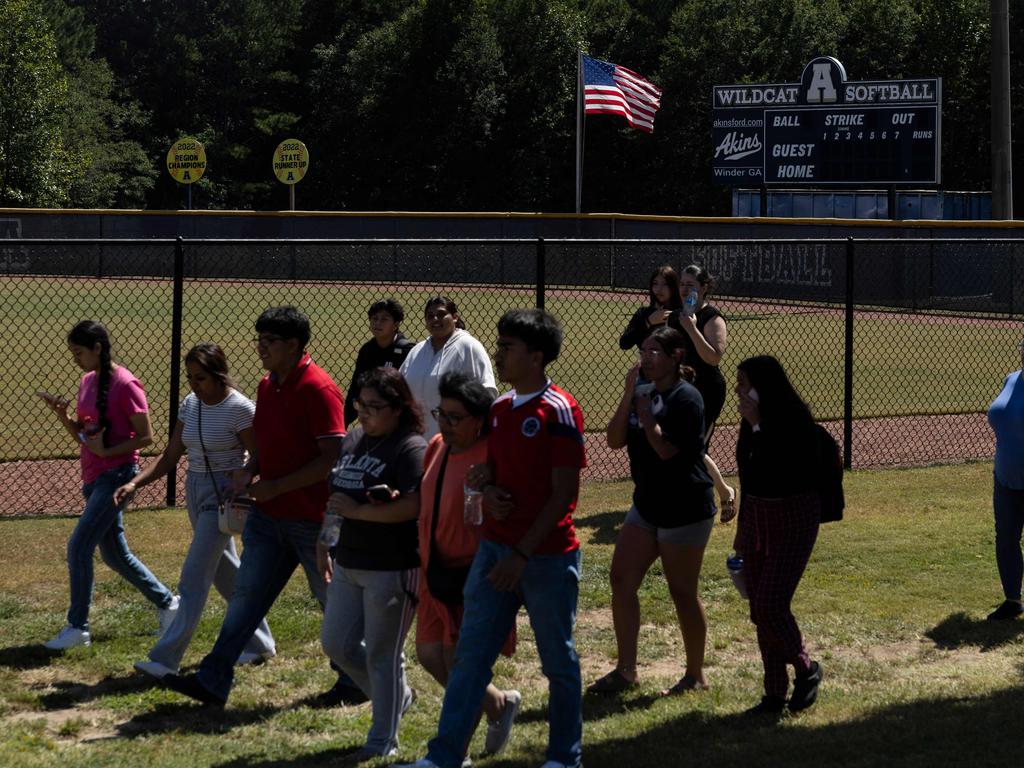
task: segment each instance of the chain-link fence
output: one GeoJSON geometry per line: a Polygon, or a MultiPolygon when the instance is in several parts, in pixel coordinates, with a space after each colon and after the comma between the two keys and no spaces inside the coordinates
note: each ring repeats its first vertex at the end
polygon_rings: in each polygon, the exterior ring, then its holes
{"type": "MultiPolygon", "coordinates": [[[[991,457],[993,442],[984,414],[1007,372],[1018,368],[1019,316],[1024,309],[1024,241],[1020,240],[527,240],[16,240],[0,246],[0,335],[8,359],[0,374],[0,514],[72,512],[79,508],[77,449],[34,393],[38,389],[73,398],[80,373],[66,350],[66,332],[81,318],[99,319],[111,330],[116,359],[135,373],[147,389],[159,452],[185,388],[180,359],[189,346],[208,339],[223,346],[242,390],[252,396],[262,372],[252,342],[254,319],[268,306],[294,304],[311,316],[313,357],[347,390],[358,347],[369,338],[366,313],[373,300],[395,297],[407,309],[403,330],[409,338],[424,339],[423,308],[428,297],[443,292],[455,301],[470,333],[493,351],[497,320],[508,307],[541,305],[560,318],[566,330],[563,354],[550,368],[552,378],[577,397],[584,411],[590,465],[587,478],[615,478],[629,474],[624,452],[607,449],[603,433],[635,353],[618,349],[617,339],[635,309],[647,302],[647,279],[657,265],[703,264],[718,278],[713,299],[728,321],[728,345],[722,367],[731,388],[710,452],[725,471],[733,471],[737,415],[731,384],[737,362],[752,354],[777,355],[819,418],[828,422],[844,445],[848,465],[858,467],[918,464],[991,457]]],[[[169,488],[150,487],[139,503],[164,504],[169,488]]]]}

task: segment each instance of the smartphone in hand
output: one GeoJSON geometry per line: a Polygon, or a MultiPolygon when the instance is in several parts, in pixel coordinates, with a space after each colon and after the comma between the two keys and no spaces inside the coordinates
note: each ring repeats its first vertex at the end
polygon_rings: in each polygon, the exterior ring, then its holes
{"type": "Polygon", "coordinates": [[[51,406],[58,405],[68,405],[69,403],[63,398],[41,390],[34,393],[41,398],[51,406]]]}
{"type": "Polygon", "coordinates": [[[366,490],[367,497],[371,502],[382,503],[386,503],[393,500],[393,494],[391,489],[385,484],[370,486],[366,490]]]}

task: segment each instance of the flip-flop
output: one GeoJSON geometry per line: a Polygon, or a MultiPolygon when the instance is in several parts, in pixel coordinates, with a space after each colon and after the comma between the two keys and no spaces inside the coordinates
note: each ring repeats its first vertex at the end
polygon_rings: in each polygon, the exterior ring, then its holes
{"type": "Polygon", "coordinates": [[[683,694],[691,692],[704,691],[708,690],[709,686],[705,683],[700,682],[695,678],[689,675],[685,675],[670,688],[661,691],[663,696],[669,696],[683,694]]]}
{"type": "Polygon", "coordinates": [[[593,683],[587,688],[587,693],[601,694],[620,693],[635,687],[638,685],[638,681],[631,681],[623,675],[619,669],[615,668],[610,672],[593,683]]]}
{"type": "Polygon", "coordinates": [[[721,508],[719,517],[720,523],[725,524],[731,521],[737,515],[737,509],[736,505],[737,495],[735,489],[729,489],[733,491],[731,498],[727,500],[720,500],[720,504],[721,508]]]}

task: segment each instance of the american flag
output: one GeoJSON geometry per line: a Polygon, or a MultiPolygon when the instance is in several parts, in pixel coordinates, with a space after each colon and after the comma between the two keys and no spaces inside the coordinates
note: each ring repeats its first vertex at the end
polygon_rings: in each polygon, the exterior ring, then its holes
{"type": "Polygon", "coordinates": [[[584,104],[586,114],[615,114],[624,116],[632,127],[647,132],[653,132],[654,115],[660,106],[661,89],[631,70],[614,64],[583,56],[584,104]]]}

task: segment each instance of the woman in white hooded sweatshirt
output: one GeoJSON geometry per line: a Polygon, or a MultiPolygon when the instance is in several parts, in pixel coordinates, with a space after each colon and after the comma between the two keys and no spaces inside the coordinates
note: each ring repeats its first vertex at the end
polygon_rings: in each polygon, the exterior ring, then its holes
{"type": "Polygon", "coordinates": [[[428,338],[418,343],[409,353],[400,370],[408,383],[414,397],[422,408],[424,416],[424,438],[428,441],[439,432],[439,427],[431,412],[440,405],[439,382],[444,373],[451,371],[465,372],[478,380],[496,397],[497,393],[490,357],[481,343],[467,332],[454,302],[445,295],[428,298],[424,311],[428,338]]]}

